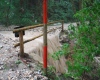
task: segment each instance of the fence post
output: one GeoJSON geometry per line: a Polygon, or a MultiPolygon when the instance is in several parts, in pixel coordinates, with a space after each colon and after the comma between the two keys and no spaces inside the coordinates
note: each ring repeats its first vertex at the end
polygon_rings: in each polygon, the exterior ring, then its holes
{"type": "Polygon", "coordinates": [[[20,55],[19,53],[20,57],[24,57],[24,51],[23,38],[23,31],[21,31],[20,30],[19,35],[20,47],[20,55]]]}
{"type": "Polygon", "coordinates": [[[64,22],[65,21],[61,21],[62,23],[62,32],[64,29],[64,24],[63,26],[64,22]]]}

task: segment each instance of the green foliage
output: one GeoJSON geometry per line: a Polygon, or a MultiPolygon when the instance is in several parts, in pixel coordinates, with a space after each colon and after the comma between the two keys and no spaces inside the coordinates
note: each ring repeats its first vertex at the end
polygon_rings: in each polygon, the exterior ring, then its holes
{"type": "Polygon", "coordinates": [[[52,55],[52,58],[56,60],[59,60],[60,57],[64,55],[64,56],[68,56],[70,54],[66,52],[68,52],[69,51],[69,47],[68,49],[69,45],[67,44],[63,44],[62,48],[60,48],[62,49],[56,52],[52,55]]]}
{"type": "MultiPolygon", "coordinates": [[[[9,25],[22,25],[26,26],[27,25],[31,25],[37,23],[41,23],[42,21],[43,14],[42,11],[42,2],[44,1],[40,0],[15,0],[17,1],[11,0],[0,0],[0,23],[8,26],[9,25]]],[[[76,18],[73,18],[74,13],[78,10],[79,10],[78,8],[79,6],[78,7],[78,3],[79,5],[78,0],[71,1],[69,0],[65,1],[67,0],[57,0],[59,1],[53,0],[48,0],[48,20],[63,20],[67,22],[72,21],[76,20],[74,19],[76,18]]]]}
{"type": "Polygon", "coordinates": [[[1,9],[0,14],[0,23],[6,25],[6,26],[11,25],[26,25],[24,26],[28,25],[32,25],[33,23],[33,12],[32,11],[28,9],[27,2],[26,0],[21,4],[20,0],[12,1],[14,0],[0,0],[0,11],[1,9]]]}
{"type": "Polygon", "coordinates": [[[86,7],[81,10],[75,14],[75,18],[76,16],[81,22],[85,23],[86,21],[90,21],[90,24],[91,22],[93,27],[93,24],[96,25],[100,24],[99,22],[100,16],[99,18],[100,12],[99,8],[100,10],[100,2],[95,2],[91,5],[93,6],[87,7],[89,8],[86,7]]]}
{"type": "MultiPolygon", "coordinates": [[[[74,48],[74,53],[72,55],[72,61],[68,61],[67,63],[68,67],[68,71],[67,75],[72,77],[76,79],[82,79],[86,76],[84,75],[88,75],[88,71],[89,73],[93,68],[94,64],[93,66],[93,58],[96,56],[100,55],[100,45],[99,47],[100,41],[100,25],[99,21],[100,17],[99,15],[100,13],[99,8],[100,10],[100,3],[96,2],[92,3],[92,6],[86,7],[85,7],[77,13],[76,13],[75,17],[79,18],[80,22],[81,22],[80,27],[79,25],[76,29],[76,27],[71,25],[72,26],[68,26],[71,28],[69,28],[73,33],[74,34],[70,35],[73,40],[76,40],[74,48]]],[[[90,75],[89,76],[93,77],[91,76],[93,73],[90,75]]]]}
{"type": "Polygon", "coordinates": [[[62,20],[67,21],[65,22],[72,21],[73,20],[73,16],[74,12],[73,13],[72,5],[70,1],[61,0],[61,1],[56,2],[52,0],[53,1],[49,0],[48,3],[48,14],[49,20],[62,20]]]}

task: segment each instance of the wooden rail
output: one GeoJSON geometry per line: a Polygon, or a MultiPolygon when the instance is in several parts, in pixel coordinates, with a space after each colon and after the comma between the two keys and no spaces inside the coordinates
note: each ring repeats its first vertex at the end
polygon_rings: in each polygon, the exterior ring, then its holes
{"type": "Polygon", "coordinates": [[[30,29],[36,28],[39,27],[43,27],[44,24],[38,24],[40,25],[28,26],[22,28],[16,29],[13,30],[13,33],[23,31],[30,29]]]}
{"type": "MultiPolygon", "coordinates": [[[[22,28],[16,29],[13,30],[13,33],[23,31],[30,29],[36,28],[39,27],[43,27],[45,25],[43,24],[38,24],[40,25],[28,26],[22,28]]],[[[62,26],[63,24],[63,20],[59,20],[61,21],[56,21],[47,23],[47,25],[54,24],[55,23],[62,22],[62,26]]],[[[63,25],[62,28],[63,30],[63,25]]]]}
{"type": "MultiPolygon", "coordinates": [[[[33,40],[42,36],[44,35],[42,34],[41,34],[37,36],[27,40],[23,41],[23,44],[33,40]]],[[[59,28],[52,29],[46,32],[48,33],[53,31],[54,30],[61,28],[62,27],[57,27],[59,28]]],[[[16,47],[20,45],[20,42],[16,44],[13,46],[16,47]]]]}
{"type": "MultiPolygon", "coordinates": [[[[29,26],[17,29],[15,29],[14,28],[13,33],[18,32],[19,32],[19,41],[21,41],[13,46],[16,47],[20,45],[20,56],[23,57],[24,57],[24,43],[26,43],[35,39],[39,37],[43,36],[43,34],[41,34],[38,36],[27,40],[23,41],[23,31],[30,29],[36,28],[39,27],[43,27],[45,25],[43,24],[38,24],[40,25],[29,26]]],[[[62,32],[64,28],[63,27],[63,20],[58,20],[60,21],[56,21],[47,23],[47,25],[48,25],[60,22],[62,23],[62,27],[61,25],[62,29],[62,32]]],[[[51,29],[51,30],[46,33],[48,33],[54,30],[55,29],[51,29]]],[[[59,28],[59,27],[58,26],[58,28],[59,28]]],[[[57,29],[57,28],[56,27],[56,29],[57,29]]]]}

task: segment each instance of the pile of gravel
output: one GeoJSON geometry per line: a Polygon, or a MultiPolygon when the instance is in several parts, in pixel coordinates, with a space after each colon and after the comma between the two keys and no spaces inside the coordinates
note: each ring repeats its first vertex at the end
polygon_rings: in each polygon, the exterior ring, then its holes
{"type": "Polygon", "coordinates": [[[26,64],[18,57],[19,49],[20,48],[15,48],[14,49],[13,44],[15,41],[10,38],[7,38],[0,34],[0,80],[48,80],[48,78],[42,75],[42,73],[40,69],[41,68],[37,68],[36,63],[30,59],[30,61],[26,64]],[[31,64],[31,68],[30,66],[31,64]]]}

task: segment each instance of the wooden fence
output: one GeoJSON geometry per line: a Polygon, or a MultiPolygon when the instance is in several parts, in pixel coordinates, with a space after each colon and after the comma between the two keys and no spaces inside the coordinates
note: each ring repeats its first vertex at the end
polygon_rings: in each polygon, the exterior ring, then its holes
{"type": "MultiPolygon", "coordinates": [[[[45,25],[43,24],[40,24],[32,26],[27,26],[22,28],[14,29],[13,32],[14,33],[18,32],[19,34],[19,43],[15,44],[14,47],[20,46],[20,56],[23,57],[24,57],[24,43],[26,43],[35,39],[39,37],[43,36],[43,34],[40,34],[40,35],[30,39],[23,41],[23,31],[35,28],[39,27],[43,27],[45,25]]],[[[47,25],[48,25],[60,22],[62,25],[61,27],[63,32],[64,27],[63,29],[63,22],[65,21],[61,20],[58,20],[60,21],[48,22],[47,25]]],[[[52,29],[47,32],[48,33],[54,30],[55,29],[52,29]]],[[[58,29],[57,27],[56,29],[58,29]]]]}

